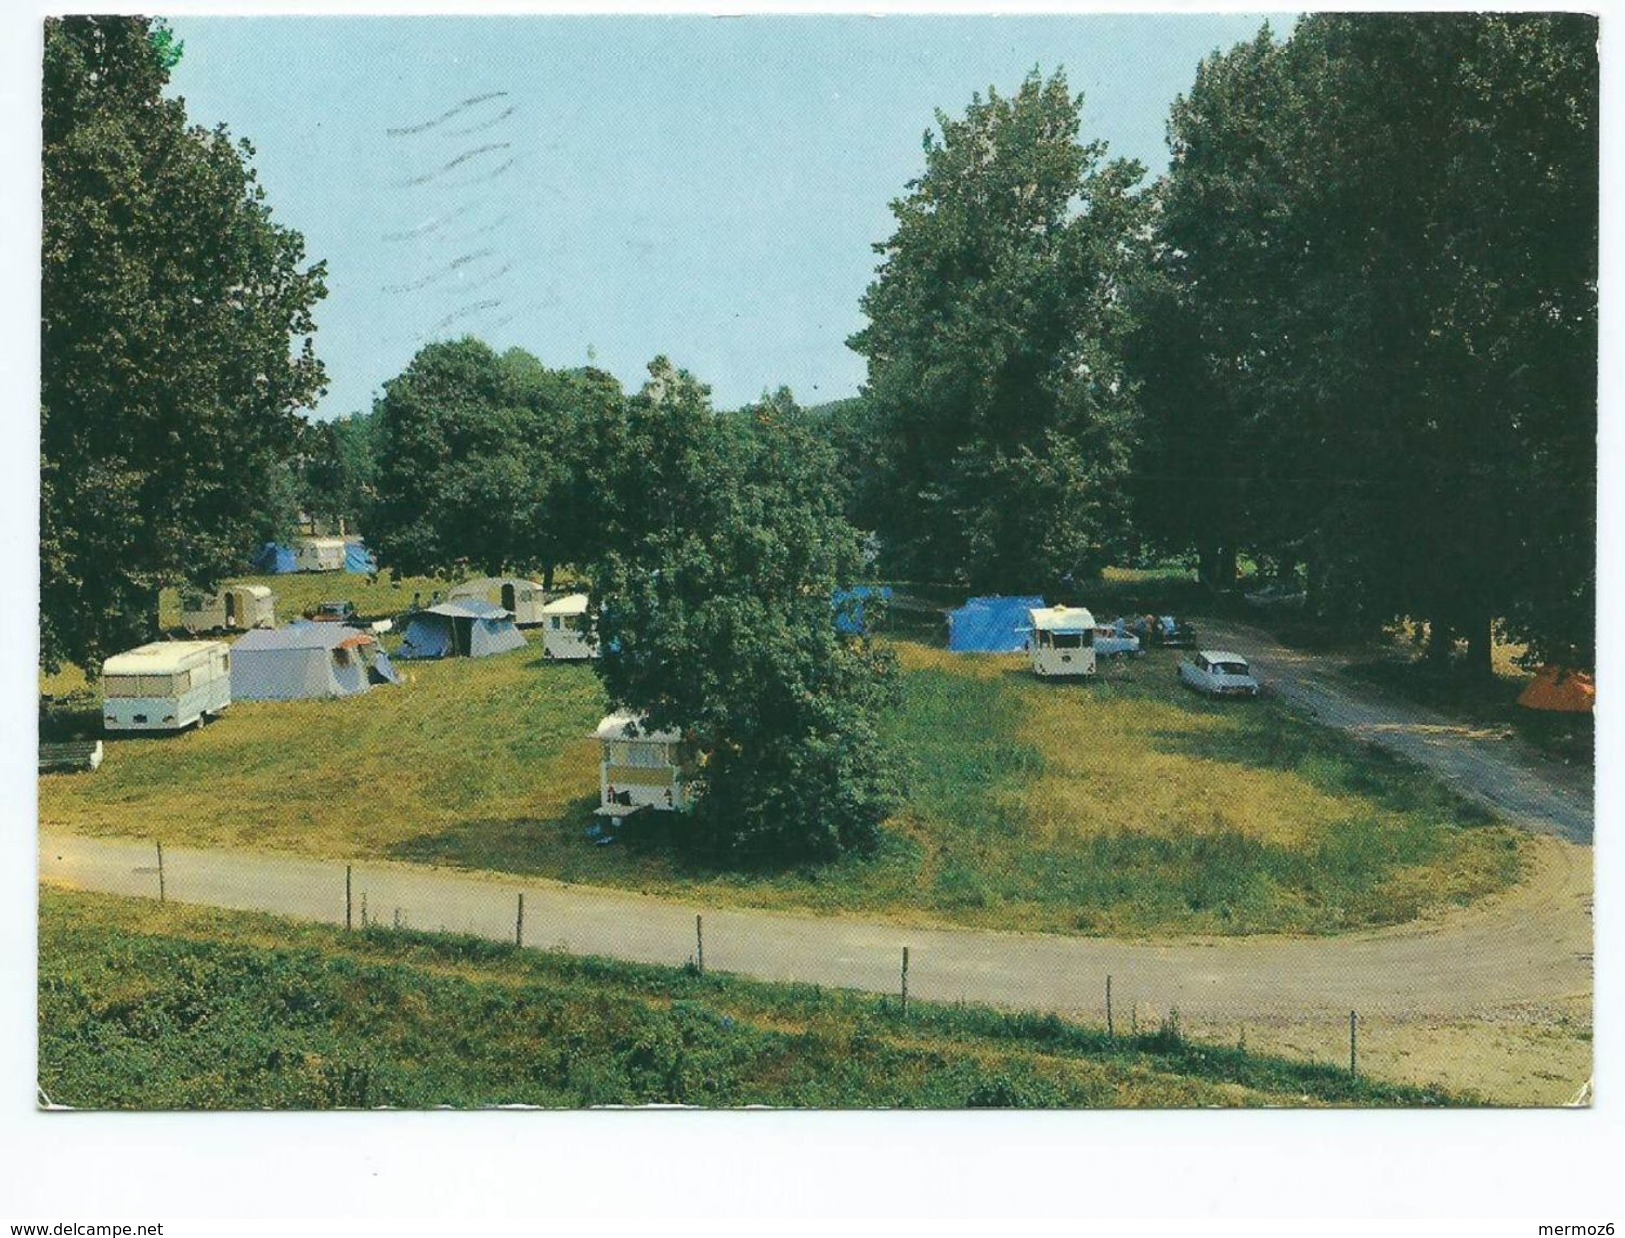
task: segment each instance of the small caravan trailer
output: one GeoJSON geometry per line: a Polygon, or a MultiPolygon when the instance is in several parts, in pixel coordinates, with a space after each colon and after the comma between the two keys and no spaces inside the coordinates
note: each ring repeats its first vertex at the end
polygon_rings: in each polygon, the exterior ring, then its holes
{"type": "Polygon", "coordinates": [[[637,715],[623,712],[604,717],[594,735],[602,743],[600,801],[594,815],[612,819],[623,818],[643,807],[667,811],[684,809],[691,802],[694,755],[690,746],[676,730],[647,730],[637,715]]]}
{"type": "Polygon", "coordinates": [[[340,537],[310,537],[297,539],[294,548],[294,553],[297,570],[301,572],[324,572],[343,571],[346,566],[346,540],[340,537]]]}
{"type": "Polygon", "coordinates": [[[178,731],[224,711],[231,704],[231,676],[229,646],[223,641],[155,642],[107,659],[102,668],[103,722],[107,731],[178,731]]]}
{"type": "Polygon", "coordinates": [[[477,599],[502,607],[513,615],[516,627],[528,627],[542,624],[546,597],[541,585],[531,580],[508,577],[487,577],[467,581],[452,588],[447,597],[452,600],[477,599]]]}
{"type": "Polygon", "coordinates": [[[182,595],[181,625],[190,632],[244,630],[275,627],[274,596],[269,587],[257,585],[227,585],[214,594],[191,592],[182,595]]]}
{"type": "Polygon", "coordinates": [[[372,634],[337,624],[297,623],[278,630],[249,632],[234,645],[231,678],[234,700],[282,700],[346,697],[366,692],[377,682],[400,683],[400,679],[372,634]]]}
{"type": "Polygon", "coordinates": [[[1095,620],[1090,611],[1081,607],[1055,606],[1031,609],[1029,613],[1032,629],[1028,644],[1033,669],[1039,676],[1088,676],[1096,673],[1095,620]]]}
{"type": "Polygon", "coordinates": [[[556,600],[540,608],[543,628],[544,657],[561,660],[591,659],[598,656],[598,648],[585,631],[588,595],[577,593],[556,600]]]}

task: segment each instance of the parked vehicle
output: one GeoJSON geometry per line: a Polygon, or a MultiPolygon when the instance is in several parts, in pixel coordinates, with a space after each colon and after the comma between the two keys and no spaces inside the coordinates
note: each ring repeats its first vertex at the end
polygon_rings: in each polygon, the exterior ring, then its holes
{"type": "Polygon", "coordinates": [[[342,623],[356,626],[358,619],[356,607],[349,601],[323,601],[311,610],[306,612],[306,618],[318,623],[342,623]]]}
{"type": "Polygon", "coordinates": [[[274,595],[268,587],[256,585],[229,585],[212,594],[189,591],[181,596],[181,625],[192,633],[211,631],[244,630],[275,627],[274,595]]]}
{"type": "Polygon", "coordinates": [[[1219,650],[1201,650],[1192,657],[1181,659],[1178,669],[1179,680],[1183,685],[1210,697],[1257,696],[1260,688],[1245,659],[1231,652],[1219,650]]]}
{"type": "Polygon", "coordinates": [[[1145,652],[1140,638],[1128,629],[1124,621],[1120,619],[1114,624],[1100,626],[1095,629],[1094,648],[1097,658],[1143,657],[1145,652]]]}
{"type": "Polygon", "coordinates": [[[1265,609],[1276,608],[1298,608],[1304,605],[1307,593],[1300,587],[1289,583],[1274,582],[1258,590],[1244,594],[1245,601],[1252,606],[1265,609]]]}
{"type": "Polygon", "coordinates": [[[1027,644],[1032,667],[1037,675],[1071,677],[1096,674],[1096,624],[1091,612],[1081,607],[1056,606],[1029,608],[1028,613],[1031,628],[1027,644]]]}
{"type": "Polygon", "coordinates": [[[1143,646],[1184,649],[1195,648],[1197,636],[1195,627],[1187,621],[1180,620],[1173,616],[1146,615],[1137,617],[1128,623],[1128,629],[1139,637],[1143,646]]]}
{"type": "Polygon", "coordinates": [[[107,659],[102,669],[103,723],[106,731],[179,731],[222,712],[231,704],[230,647],[223,641],[154,642],[107,659]]]}

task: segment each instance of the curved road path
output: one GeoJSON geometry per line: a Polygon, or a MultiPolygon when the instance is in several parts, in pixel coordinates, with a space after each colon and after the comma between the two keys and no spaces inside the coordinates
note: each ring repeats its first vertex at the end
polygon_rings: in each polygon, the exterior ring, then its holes
{"type": "MultiPolygon", "coordinates": [[[[681,964],[695,954],[695,915],[703,913],[706,966],[745,975],[886,992],[897,990],[902,948],[911,947],[910,992],[921,999],[972,1001],[1101,1017],[1108,974],[1118,1007],[1176,1008],[1195,1021],[1291,1020],[1349,1011],[1398,1019],[1470,1015],[1521,1003],[1589,995],[1592,983],[1590,777],[1551,767],[1516,743],[1340,681],[1332,667],[1237,625],[1215,626],[1207,643],[1232,643],[1253,658],[1262,678],[1296,706],[1434,768],[1465,793],[1487,802],[1510,821],[1541,834],[1530,879],[1498,897],[1407,925],[1335,938],[1254,937],[1141,942],[904,926],[845,917],[706,907],[618,890],[381,862],[353,866],[353,917],[383,922],[513,940],[518,894],[524,893],[526,945],[661,964],[681,964]]],[[[165,889],[174,901],[344,923],[344,864],[251,852],[174,849],[165,851],[165,889]]],[[[152,897],[159,886],[154,849],[146,842],[42,832],[39,875],[51,884],[152,897]]]]}

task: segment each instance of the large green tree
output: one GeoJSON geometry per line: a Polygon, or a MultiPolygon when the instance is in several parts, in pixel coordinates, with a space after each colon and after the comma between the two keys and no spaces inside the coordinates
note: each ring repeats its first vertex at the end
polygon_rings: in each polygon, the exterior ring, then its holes
{"type": "Polygon", "coordinates": [[[1597,199],[1597,68],[1595,19],[1561,14],[1319,14],[1303,19],[1283,45],[1261,37],[1205,64],[1170,124],[1173,164],[1160,193],[1161,313],[1141,314],[1153,338],[1136,351],[1151,425],[1144,473],[1173,479],[1154,499],[1171,506],[1193,541],[1215,537],[1276,558],[1304,561],[1325,609],[1369,624],[1402,616],[1426,622],[1441,655],[1466,636],[1472,668],[1488,670],[1492,622],[1504,620],[1542,654],[1587,665],[1593,640],[1597,199]]]}
{"type": "Polygon", "coordinates": [[[683,837],[716,861],[779,864],[872,849],[894,793],[894,776],[877,728],[892,691],[892,659],[866,636],[838,633],[831,596],[859,571],[858,535],[841,514],[838,492],[827,483],[836,461],[783,391],[728,418],[713,414],[705,386],[661,357],[652,364],[647,385],[629,402],[614,513],[603,556],[592,569],[603,680],[612,701],[689,735],[703,754],[702,791],[683,837]]]}
{"type": "Polygon", "coordinates": [[[939,133],[925,134],[925,171],[892,206],[898,230],[876,249],[883,259],[862,303],[869,324],[850,341],[868,360],[867,401],[876,432],[878,520],[889,561],[898,571],[990,589],[1048,588],[1098,571],[1127,532],[1122,498],[1135,410],[1118,354],[1126,324],[1123,291],[1144,260],[1147,215],[1135,188],[1143,169],[1131,161],[1107,161],[1104,144],[1080,142],[1080,107],[1060,73],[1046,80],[1034,72],[1012,97],[975,98],[961,119],[938,113],[939,133]]]}
{"type": "Polygon", "coordinates": [[[401,375],[389,381],[375,407],[375,463],[364,527],[382,562],[403,573],[452,572],[467,565],[488,572],[539,570],[550,587],[557,564],[584,562],[597,542],[588,496],[605,426],[617,417],[622,394],[613,379],[596,371],[553,371],[519,348],[500,354],[472,337],[425,346],[401,375]]]}
{"type": "Polygon", "coordinates": [[[325,294],[323,264],[307,265],[300,234],[274,223],[251,164],[252,146],[188,124],[182,102],[162,94],[178,47],[163,27],[137,17],[68,17],[46,21],[43,90],[41,660],[48,667],[72,660],[94,669],[104,655],[155,633],[158,591],[168,583],[208,584],[240,565],[248,547],[279,532],[287,461],[296,449],[300,409],[320,395],[323,372],[313,353],[311,308],[325,294]]]}

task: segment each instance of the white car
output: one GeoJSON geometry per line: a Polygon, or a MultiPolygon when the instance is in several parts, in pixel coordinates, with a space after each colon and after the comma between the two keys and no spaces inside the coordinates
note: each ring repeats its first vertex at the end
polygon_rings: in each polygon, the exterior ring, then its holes
{"type": "Polygon", "coordinates": [[[1259,693],[1259,684],[1253,676],[1245,659],[1231,652],[1219,650],[1200,650],[1192,658],[1182,659],[1177,669],[1182,684],[1211,697],[1246,696],[1255,698],[1259,693]]]}

